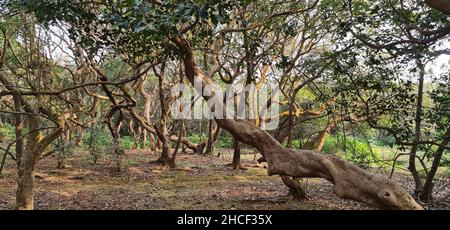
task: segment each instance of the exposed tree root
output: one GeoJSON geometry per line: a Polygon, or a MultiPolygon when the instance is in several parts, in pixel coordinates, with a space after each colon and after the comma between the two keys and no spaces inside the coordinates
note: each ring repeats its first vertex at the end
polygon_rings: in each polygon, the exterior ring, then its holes
{"type": "Polygon", "coordinates": [[[302,187],[301,184],[296,181],[288,176],[280,176],[283,182],[289,189],[289,195],[292,195],[293,198],[299,200],[309,199],[310,198],[302,187]]]}

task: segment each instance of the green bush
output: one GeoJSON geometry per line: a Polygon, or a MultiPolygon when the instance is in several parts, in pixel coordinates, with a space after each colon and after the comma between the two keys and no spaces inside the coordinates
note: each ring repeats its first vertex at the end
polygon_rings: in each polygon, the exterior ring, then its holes
{"type": "Polygon", "coordinates": [[[197,143],[197,144],[202,142],[205,138],[203,135],[195,134],[191,134],[188,136],[187,137],[190,142],[197,143]]]}
{"type": "Polygon", "coordinates": [[[217,141],[216,146],[219,148],[232,148],[233,146],[233,138],[232,140],[231,136],[227,135],[225,136],[220,136],[218,140],[217,141]]]}
{"type": "Polygon", "coordinates": [[[101,128],[92,128],[88,131],[87,131],[83,137],[83,141],[84,145],[89,147],[90,143],[91,144],[98,146],[105,147],[111,145],[111,137],[109,133],[105,133],[101,128]]]}
{"type": "Polygon", "coordinates": [[[300,140],[293,140],[292,143],[292,148],[299,149],[302,147],[301,144],[300,140]]]}
{"type": "Polygon", "coordinates": [[[326,140],[322,149],[322,152],[326,153],[330,153],[330,154],[339,152],[339,141],[337,137],[336,136],[332,136],[330,135],[326,140]]]}
{"type": "Polygon", "coordinates": [[[131,148],[134,144],[134,138],[130,136],[122,136],[120,139],[120,143],[122,147],[122,148],[127,149],[131,149],[131,148]]]}
{"type": "Polygon", "coordinates": [[[380,146],[391,146],[395,144],[395,138],[391,136],[385,136],[383,137],[374,138],[370,141],[375,145],[380,146]]]}
{"type": "Polygon", "coordinates": [[[345,151],[343,153],[343,158],[348,160],[363,168],[369,168],[372,164],[377,162],[379,158],[377,154],[372,151],[370,145],[366,142],[360,140],[354,139],[347,139],[345,143],[346,147],[345,151]]]}
{"type": "Polygon", "coordinates": [[[105,134],[102,129],[97,127],[94,127],[88,130],[84,136],[83,142],[87,147],[89,151],[89,154],[88,159],[95,165],[102,156],[106,154],[106,148],[112,144],[110,136],[105,134]]]}
{"type": "MultiPolygon", "coordinates": [[[[230,135],[226,134],[226,135],[220,135],[215,145],[215,147],[222,148],[232,148],[233,146],[233,139],[230,135]]],[[[196,134],[189,134],[191,135],[187,136],[188,140],[191,142],[199,144],[200,143],[206,140],[207,140],[207,136],[196,134]]]]}
{"type": "Polygon", "coordinates": [[[378,161],[379,157],[377,153],[372,151],[370,144],[366,141],[351,137],[345,137],[341,134],[337,134],[329,137],[326,141],[323,148],[323,152],[328,153],[333,153],[339,155],[343,158],[352,162],[360,167],[367,168],[371,166],[374,163],[378,161]]]}
{"type": "Polygon", "coordinates": [[[9,139],[14,139],[15,137],[15,129],[13,125],[5,123],[0,126],[0,137],[1,137],[9,139]]]}
{"type": "Polygon", "coordinates": [[[60,169],[65,167],[65,159],[73,155],[75,146],[75,143],[72,141],[67,142],[61,137],[57,139],[58,140],[54,144],[53,151],[54,149],[54,155],[56,156],[58,164],[57,167],[58,168],[60,169]]]}

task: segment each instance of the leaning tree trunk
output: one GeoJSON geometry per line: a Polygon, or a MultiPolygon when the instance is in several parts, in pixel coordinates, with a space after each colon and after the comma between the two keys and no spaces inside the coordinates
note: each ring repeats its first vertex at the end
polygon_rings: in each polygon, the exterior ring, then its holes
{"type": "MultiPolygon", "coordinates": [[[[277,174],[296,178],[300,177],[305,178],[324,178],[334,184],[334,191],[339,197],[343,198],[356,200],[378,208],[389,209],[423,209],[415,200],[394,181],[367,172],[358,167],[335,156],[331,155],[326,155],[319,152],[308,150],[295,150],[284,147],[267,132],[258,128],[252,123],[246,120],[228,119],[215,119],[220,127],[228,131],[239,140],[256,148],[263,156],[268,164],[268,174],[273,175],[277,174]]],[[[202,90],[204,90],[206,85],[214,85],[213,81],[208,77],[197,67],[192,50],[188,42],[182,36],[171,39],[179,49],[185,68],[185,74],[193,86],[196,81],[202,83],[202,90]]],[[[217,99],[216,106],[221,106],[226,113],[226,106],[217,99]]],[[[202,94],[206,101],[212,98],[202,94]]]]}

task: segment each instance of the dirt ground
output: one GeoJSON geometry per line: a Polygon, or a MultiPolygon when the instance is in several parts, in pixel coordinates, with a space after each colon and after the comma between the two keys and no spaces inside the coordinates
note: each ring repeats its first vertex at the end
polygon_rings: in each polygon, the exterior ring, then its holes
{"type": "MultiPolygon", "coordinates": [[[[221,157],[184,154],[179,155],[177,161],[177,168],[173,170],[149,163],[157,158],[157,154],[146,150],[133,150],[126,152],[126,157],[123,162],[125,166],[122,172],[117,173],[111,160],[103,157],[95,166],[88,159],[88,153],[79,151],[66,162],[67,168],[61,170],[55,169],[57,164],[55,157],[49,157],[39,162],[36,175],[35,200],[35,208],[56,210],[79,209],[99,210],[134,209],[207,209],[231,210],[236,209],[316,210],[329,209],[347,210],[358,209],[371,209],[362,203],[339,199],[332,191],[331,183],[321,179],[304,179],[303,184],[311,198],[303,201],[292,200],[288,195],[288,190],[277,176],[268,177],[264,164],[254,163],[254,154],[244,154],[241,161],[248,170],[232,171],[227,164],[231,162],[231,150],[221,150],[221,157]]],[[[0,182],[0,209],[12,209],[15,203],[16,175],[15,163],[9,159],[0,182]]],[[[431,205],[426,207],[444,209],[450,203],[447,198],[445,205],[431,205]]]]}

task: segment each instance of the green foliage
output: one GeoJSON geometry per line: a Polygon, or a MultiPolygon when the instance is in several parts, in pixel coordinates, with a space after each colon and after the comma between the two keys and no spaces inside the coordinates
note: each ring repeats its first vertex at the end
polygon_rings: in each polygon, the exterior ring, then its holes
{"type": "Polygon", "coordinates": [[[133,147],[134,143],[134,138],[130,136],[122,136],[120,139],[120,144],[122,148],[127,149],[131,149],[133,147]]]}
{"type": "Polygon", "coordinates": [[[129,136],[124,136],[120,139],[120,143],[115,143],[109,134],[109,133],[104,130],[100,127],[95,126],[87,130],[86,134],[83,141],[85,145],[89,149],[89,154],[88,158],[93,164],[97,164],[98,160],[105,156],[109,157],[116,165],[116,170],[120,171],[122,164],[123,157],[124,153],[124,149],[130,149],[134,143],[134,139],[129,136]]]}
{"type": "Polygon", "coordinates": [[[292,148],[300,149],[302,147],[301,144],[300,140],[293,140],[291,144],[292,144],[292,148]]]}
{"type": "Polygon", "coordinates": [[[115,140],[113,140],[111,145],[106,148],[106,153],[113,161],[115,164],[117,173],[118,172],[120,172],[122,167],[122,164],[125,152],[123,148],[120,143],[115,140]]]}
{"type": "Polygon", "coordinates": [[[339,142],[337,137],[333,135],[330,135],[326,140],[322,149],[322,152],[327,153],[334,154],[332,153],[337,153],[339,150],[339,142]]]}
{"type": "Polygon", "coordinates": [[[69,141],[69,142],[64,141],[62,137],[60,137],[54,145],[53,150],[58,162],[58,168],[62,168],[65,167],[64,164],[66,158],[72,156],[74,152],[75,143],[73,141],[69,141]]]}
{"type": "Polygon", "coordinates": [[[14,139],[15,137],[15,127],[13,125],[6,123],[4,125],[3,123],[1,127],[0,125],[0,137],[6,138],[9,139],[14,139]]]}
{"type": "Polygon", "coordinates": [[[116,1],[108,0],[95,5],[89,4],[75,4],[71,1],[35,0],[16,0],[10,7],[21,9],[32,12],[40,23],[48,25],[61,21],[67,22],[72,38],[78,41],[92,55],[104,47],[112,47],[127,60],[132,62],[138,59],[152,60],[160,58],[161,54],[172,57],[176,54],[167,46],[168,37],[174,37],[181,32],[182,25],[188,23],[197,24],[191,30],[191,42],[199,41],[211,35],[212,29],[203,25],[214,25],[223,24],[229,20],[229,15],[233,6],[240,3],[233,0],[211,1],[184,1],[179,0],[173,1],[165,1],[162,7],[152,2],[137,0],[116,1]],[[96,37],[92,34],[100,34],[100,40],[96,37]]]}
{"type": "Polygon", "coordinates": [[[348,160],[361,167],[366,168],[370,167],[374,163],[378,161],[379,157],[377,153],[373,152],[369,144],[365,141],[350,137],[345,137],[341,134],[336,134],[338,135],[333,135],[328,138],[327,139],[323,147],[323,152],[326,153],[335,154],[339,155],[345,159],[348,160]]]}
{"type": "Polygon", "coordinates": [[[88,159],[94,164],[96,164],[101,157],[105,155],[107,151],[107,146],[111,145],[110,137],[105,134],[101,128],[97,127],[91,127],[85,136],[83,141],[86,146],[88,147],[89,153],[88,159]]]}
{"type": "Polygon", "coordinates": [[[343,158],[349,160],[359,166],[365,168],[369,168],[372,164],[377,162],[379,158],[379,156],[372,151],[370,145],[366,142],[365,142],[358,140],[355,139],[351,140],[346,140],[345,143],[346,147],[346,151],[343,152],[343,158]]]}
{"type": "Polygon", "coordinates": [[[230,135],[226,135],[224,136],[220,136],[217,141],[216,146],[220,148],[232,148],[233,146],[233,140],[231,136],[230,135]]]}
{"type": "MultiPolygon", "coordinates": [[[[232,148],[233,146],[233,141],[232,137],[228,134],[225,134],[220,136],[215,144],[215,147],[222,148],[232,148]]],[[[187,137],[190,142],[196,143],[200,143],[206,140],[207,138],[207,136],[194,133],[190,133],[187,137]]]]}
{"type": "Polygon", "coordinates": [[[107,133],[101,128],[97,128],[96,127],[88,129],[83,137],[83,141],[84,145],[89,147],[90,144],[92,144],[96,146],[105,147],[110,145],[111,143],[111,136],[107,133]]]}
{"type": "Polygon", "coordinates": [[[190,142],[197,143],[202,143],[200,142],[204,141],[205,137],[204,135],[200,135],[195,133],[190,133],[188,137],[187,135],[187,137],[190,142]]]}
{"type": "Polygon", "coordinates": [[[371,145],[372,144],[379,146],[393,146],[395,144],[395,140],[393,136],[391,135],[383,135],[383,136],[375,138],[374,137],[371,141],[371,145]]]}

